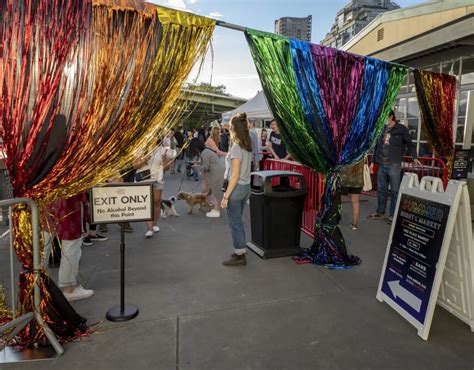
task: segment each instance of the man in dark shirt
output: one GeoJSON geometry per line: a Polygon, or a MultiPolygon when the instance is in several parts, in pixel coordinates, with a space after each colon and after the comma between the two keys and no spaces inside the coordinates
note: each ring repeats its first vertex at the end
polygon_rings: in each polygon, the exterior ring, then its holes
{"type": "Polygon", "coordinates": [[[369,216],[369,219],[383,219],[385,215],[387,201],[388,187],[390,183],[391,195],[391,202],[387,222],[391,223],[393,219],[401,180],[401,165],[406,147],[408,148],[415,162],[419,167],[421,164],[417,158],[416,147],[411,138],[408,129],[403,125],[397,122],[393,109],[389,114],[388,120],[383,132],[375,147],[371,165],[371,172],[375,162],[379,165],[377,181],[378,185],[378,203],[376,213],[369,216]]]}
{"type": "Polygon", "coordinates": [[[290,158],[290,156],[282,140],[277,122],[273,120],[270,125],[272,131],[269,138],[269,144],[268,146],[270,151],[275,159],[282,159],[286,160],[290,158]]]}

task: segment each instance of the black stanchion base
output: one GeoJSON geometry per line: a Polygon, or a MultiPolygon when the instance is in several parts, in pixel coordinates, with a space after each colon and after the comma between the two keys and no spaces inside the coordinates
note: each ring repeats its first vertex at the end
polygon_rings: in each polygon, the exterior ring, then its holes
{"type": "Polygon", "coordinates": [[[132,305],[125,305],[124,308],[123,313],[121,310],[121,306],[115,306],[110,309],[109,310],[106,315],[107,320],[115,322],[120,322],[127,321],[133,319],[137,316],[139,312],[138,308],[132,305]]]}

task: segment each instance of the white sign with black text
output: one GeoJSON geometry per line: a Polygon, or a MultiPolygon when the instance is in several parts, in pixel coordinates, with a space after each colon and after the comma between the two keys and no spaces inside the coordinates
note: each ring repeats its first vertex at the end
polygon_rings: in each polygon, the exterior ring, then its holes
{"type": "Polygon", "coordinates": [[[128,222],[149,221],[153,219],[153,193],[151,184],[109,184],[92,188],[90,193],[91,215],[91,220],[93,224],[107,223],[128,222]]]}

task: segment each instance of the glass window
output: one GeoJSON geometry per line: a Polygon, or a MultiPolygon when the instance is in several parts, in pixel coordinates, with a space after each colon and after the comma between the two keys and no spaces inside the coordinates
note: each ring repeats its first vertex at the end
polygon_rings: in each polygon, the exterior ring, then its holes
{"type": "Polygon", "coordinates": [[[474,173],[474,146],[471,146],[471,150],[470,167],[470,171],[469,171],[471,174],[474,173]]]}
{"type": "Polygon", "coordinates": [[[408,119],[408,123],[407,127],[411,136],[412,140],[417,141],[418,139],[418,132],[419,120],[417,119],[408,119]]]}
{"type": "Polygon", "coordinates": [[[415,93],[416,91],[416,89],[414,83],[414,77],[413,72],[409,72],[408,75],[408,91],[406,92],[410,92],[415,93]]]}
{"type": "Polygon", "coordinates": [[[462,144],[464,139],[465,126],[463,125],[458,125],[456,131],[456,143],[462,144]]]}
{"type": "Polygon", "coordinates": [[[458,116],[461,117],[465,117],[467,109],[467,103],[468,91],[461,91],[459,95],[459,105],[458,116]]]}
{"type": "Polygon", "coordinates": [[[460,59],[458,59],[456,60],[447,62],[443,62],[441,66],[441,72],[445,74],[452,74],[456,76],[460,75],[459,74],[460,63],[460,59]]]}
{"type": "MultiPolygon", "coordinates": [[[[399,91],[399,94],[407,94],[408,92],[408,79],[409,77],[407,76],[399,91]]],[[[412,73],[410,72],[407,74],[409,75],[412,73]]]]}
{"type": "Polygon", "coordinates": [[[418,102],[416,97],[411,97],[413,98],[408,98],[407,115],[407,117],[408,119],[419,118],[419,111],[418,102]]]}
{"type": "Polygon", "coordinates": [[[419,146],[418,155],[424,157],[431,157],[432,155],[432,149],[431,145],[426,142],[420,142],[419,146]]]}
{"type": "Polygon", "coordinates": [[[471,58],[463,58],[462,63],[462,71],[461,84],[463,85],[470,84],[474,84],[474,57],[469,57],[471,58]]]}
{"type": "Polygon", "coordinates": [[[396,100],[395,109],[397,119],[401,121],[405,121],[406,109],[407,99],[405,98],[399,98],[396,100]]]}

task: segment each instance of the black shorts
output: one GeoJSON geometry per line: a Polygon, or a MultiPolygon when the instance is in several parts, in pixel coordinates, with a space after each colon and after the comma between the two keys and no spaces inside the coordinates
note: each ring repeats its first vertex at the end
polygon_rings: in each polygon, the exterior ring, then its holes
{"type": "Polygon", "coordinates": [[[355,194],[361,194],[362,191],[362,187],[344,187],[344,185],[341,189],[341,191],[342,195],[355,194]]]}

